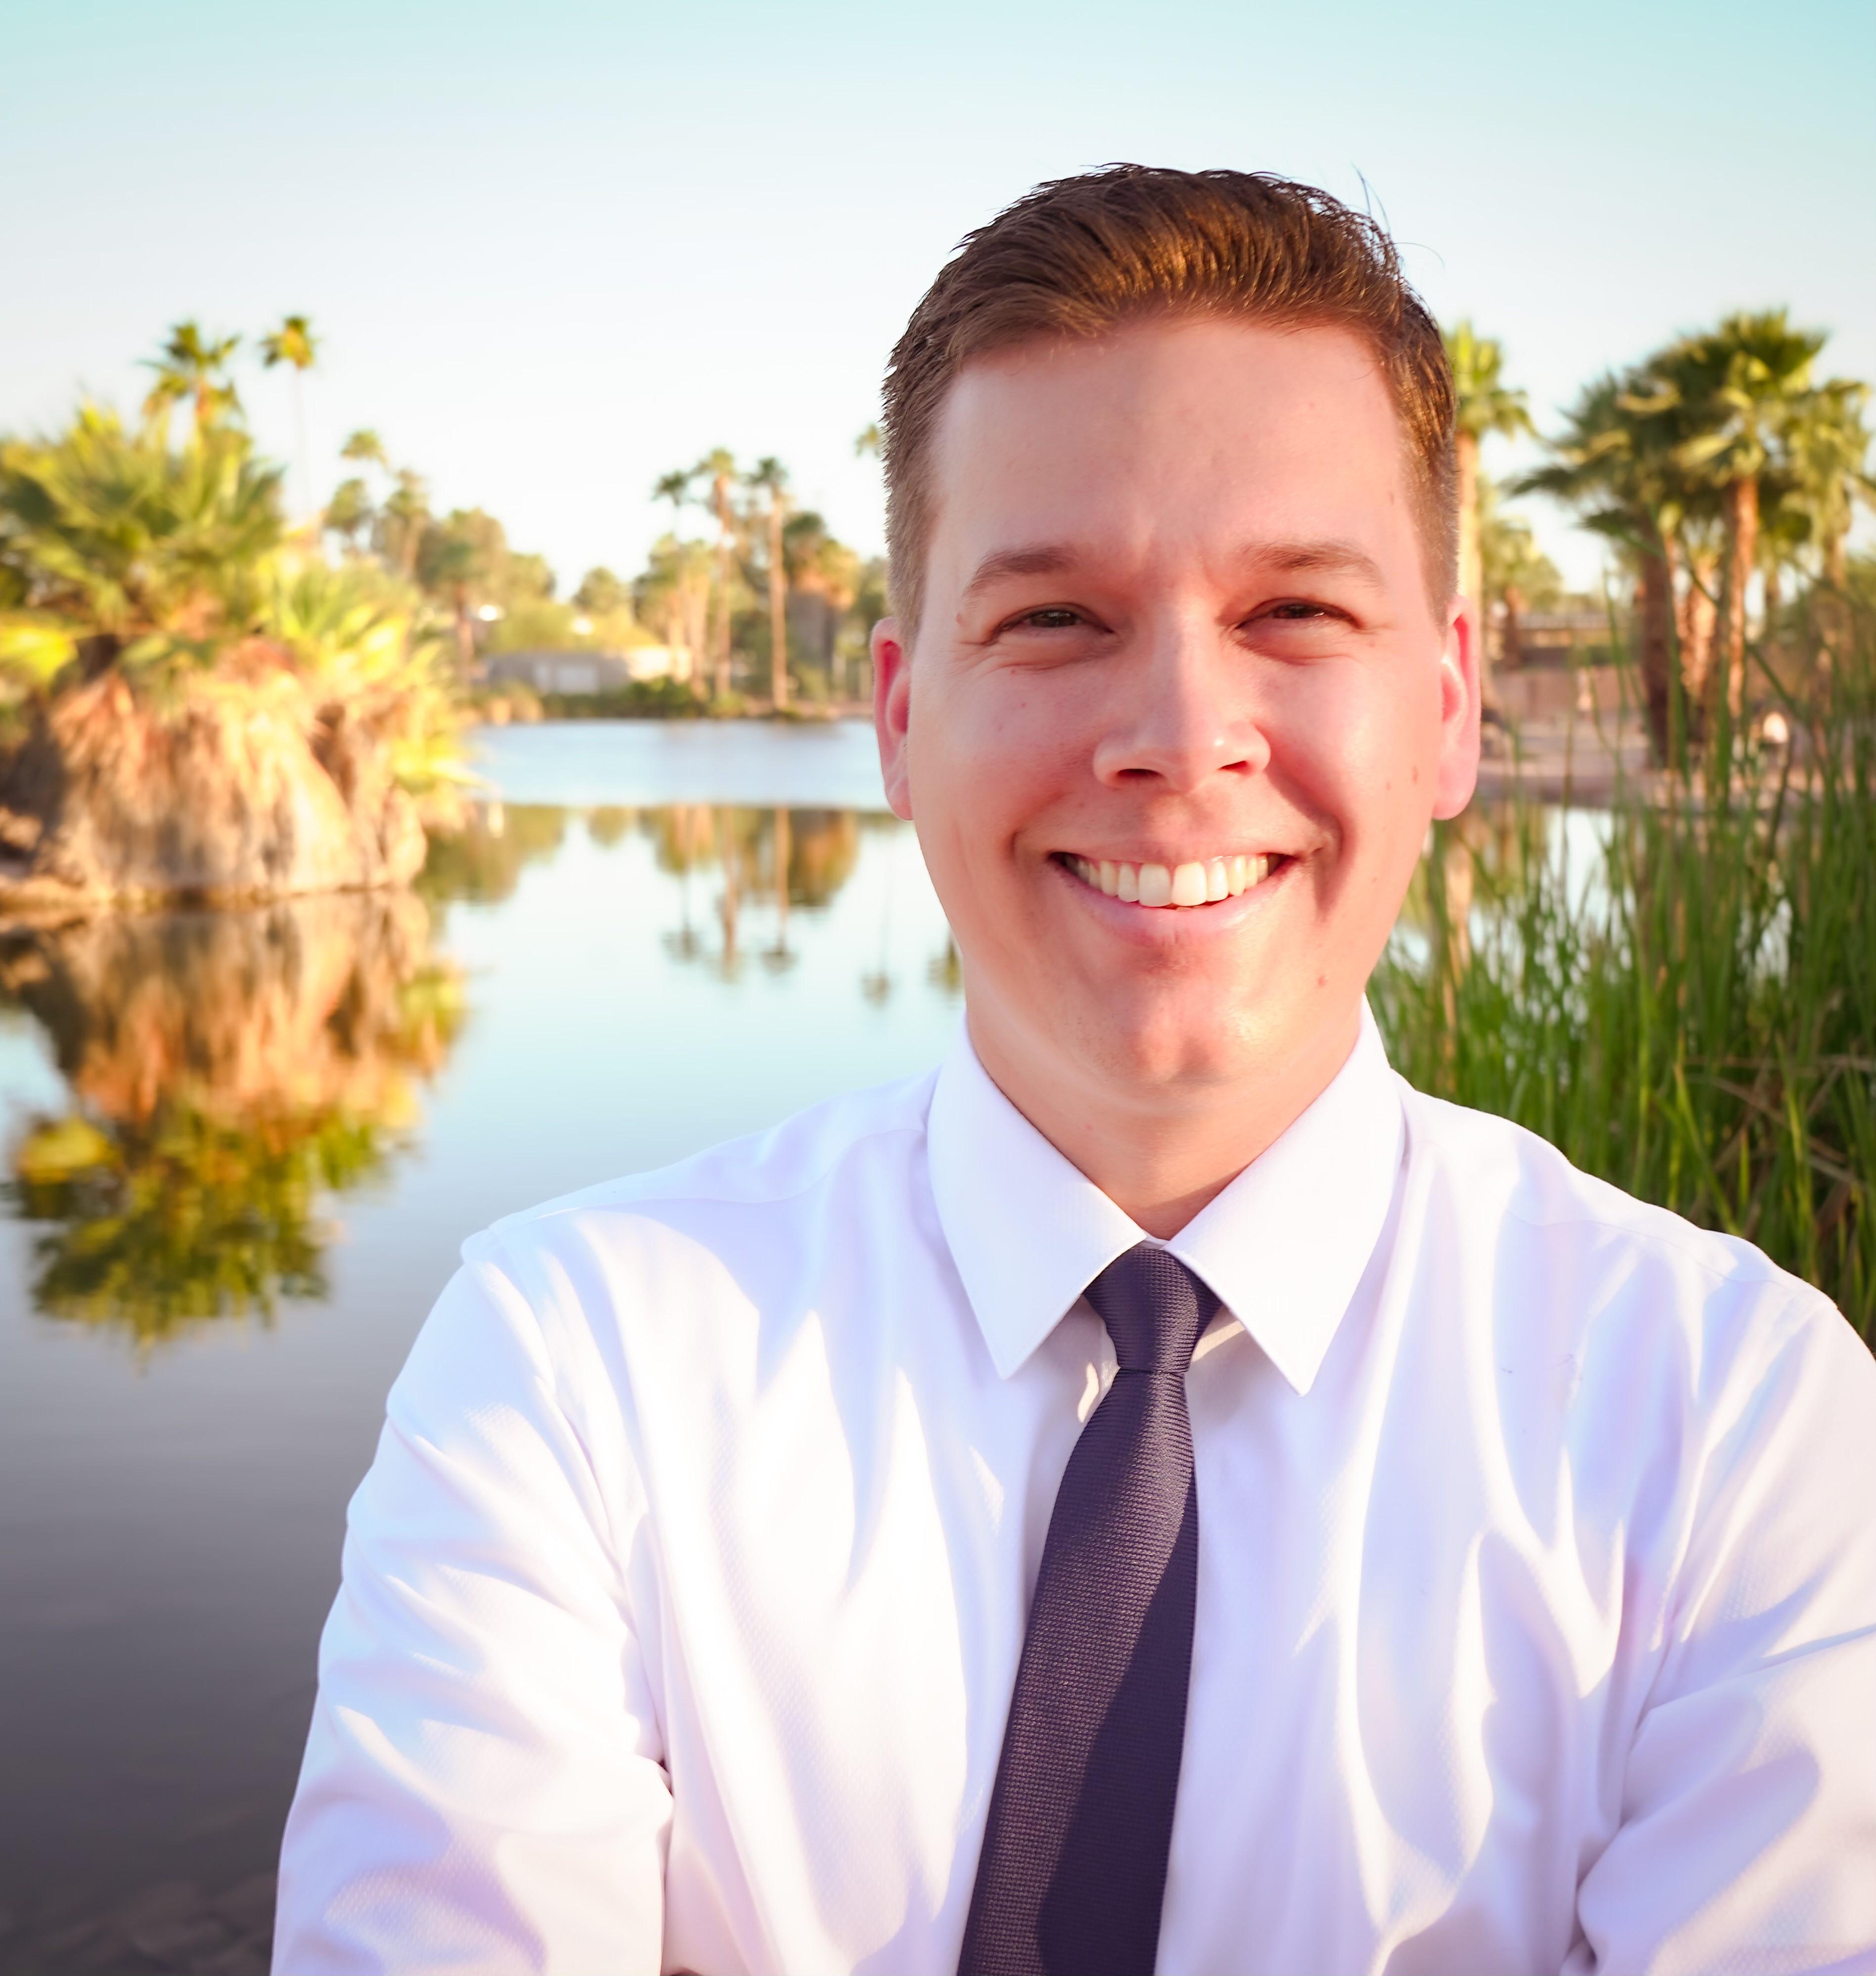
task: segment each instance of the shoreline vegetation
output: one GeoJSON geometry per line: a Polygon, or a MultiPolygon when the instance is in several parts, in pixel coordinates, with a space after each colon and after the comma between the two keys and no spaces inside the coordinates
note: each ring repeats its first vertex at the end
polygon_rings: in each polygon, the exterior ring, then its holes
{"type": "MultiPolygon", "coordinates": [[[[285,469],[258,456],[232,375],[239,338],[208,336],[193,321],[176,325],[150,364],[154,380],[135,423],[91,402],[51,437],[0,437],[0,917],[44,917],[168,902],[224,904],[409,884],[423,868],[429,834],[460,828],[470,788],[463,731],[477,717],[823,717],[863,690],[866,632],[884,608],[884,565],[862,559],[790,498],[786,469],[770,458],[745,471],[722,449],[658,483],[674,513],[700,505],[717,528],[714,544],[662,538],[634,583],[595,568],[565,600],[545,559],[511,548],[499,522],[479,509],[434,512],[423,477],[391,459],[374,432],[354,433],[342,450],[349,473],[321,509],[296,523],[286,513],[285,469]],[[540,693],[526,683],[526,663],[541,656],[589,675],[598,691],[540,693]]],[[[291,317],[258,344],[266,367],[288,366],[297,390],[319,347],[305,317],[291,317]]]]}
{"type": "MultiPolygon", "coordinates": [[[[1533,472],[1501,483],[1484,470],[1489,443],[1532,427],[1496,344],[1459,324],[1448,338],[1459,390],[1463,581],[1485,626],[1489,753],[1481,800],[1433,837],[1372,993],[1396,1064],[1423,1088],[1518,1119],[1629,1191],[1749,1240],[1827,1291],[1876,1342],[1876,559],[1851,546],[1856,508],[1872,500],[1865,385],[1817,374],[1825,339],[1772,311],[1732,317],[1587,387],[1533,472]],[[1571,597],[1511,502],[1535,495],[1561,501],[1609,546],[1605,595],[1571,597]]],[[[235,342],[180,324],[162,348],[139,423],[88,403],[54,437],[0,439],[0,925],[56,930],[116,907],[265,902],[302,894],[403,891],[475,836],[470,724],[547,719],[824,719],[865,707],[867,632],[885,608],[885,574],[792,504],[785,468],[716,450],[657,482],[674,523],[630,581],[596,568],[563,600],[552,571],[479,509],[434,513],[422,479],[362,431],[344,448],[349,476],[307,520],[288,522],[282,468],[257,456],[231,377],[235,342]],[[687,509],[708,532],[678,536],[687,509]]],[[[305,319],[291,318],[261,348],[299,380],[318,353],[305,319]]],[[[61,1139],[31,1155],[41,1189],[70,1149],[61,1139]]],[[[12,969],[66,966],[29,942],[12,969]]]]}
{"type": "Polygon", "coordinates": [[[1828,1294],[1876,1349],[1876,584],[1840,620],[1845,634],[1802,701],[1781,699],[1782,741],[1721,730],[1693,771],[1657,770],[1617,782],[1604,805],[1571,813],[1528,793],[1436,826],[1393,940],[1370,984],[1370,996],[1396,1068],[1419,1089],[1513,1119],[1555,1144],[1579,1167],[1706,1227],[1742,1237],[1828,1294]]]}
{"type": "MultiPolygon", "coordinates": [[[[1421,1089],[1522,1122],[1587,1171],[1703,1225],[1743,1237],[1827,1293],[1876,1348],[1876,558],[1850,550],[1855,506],[1871,500],[1866,384],[1815,374],[1825,339],[1770,311],[1733,316],[1588,386],[1548,445],[1551,462],[1512,487],[1562,499],[1611,547],[1610,644],[1622,691],[1613,716],[1588,723],[1609,783],[1593,812],[1559,815],[1518,786],[1528,732],[1508,736],[1510,799],[1437,826],[1371,995],[1396,1064],[1421,1089]],[[1631,769],[1621,736],[1637,730],[1643,745],[1631,769]]],[[[1498,351],[1462,326],[1452,339],[1462,436],[1528,426],[1521,399],[1501,386],[1498,351]]],[[[1514,580],[1497,602],[1499,643],[1521,602],[1514,580]]],[[[1475,476],[1488,527],[1493,490],[1475,476]]]]}

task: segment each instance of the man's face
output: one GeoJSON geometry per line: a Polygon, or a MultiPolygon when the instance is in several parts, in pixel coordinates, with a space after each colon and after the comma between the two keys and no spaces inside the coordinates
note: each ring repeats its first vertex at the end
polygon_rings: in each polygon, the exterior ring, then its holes
{"type": "Polygon", "coordinates": [[[1332,328],[1283,329],[1202,319],[1144,322],[1096,343],[1027,345],[968,365],[946,400],[934,446],[934,512],[922,619],[909,650],[890,621],[875,633],[879,722],[889,799],[912,821],[963,958],[972,1032],[990,1067],[1017,1062],[1145,1099],[1320,1065],[1326,1080],[1352,1042],[1360,994],[1389,934],[1433,816],[1456,814],[1470,796],[1478,756],[1478,695],[1471,627],[1456,604],[1429,598],[1399,423],[1373,357],[1356,337],[1332,328]]]}

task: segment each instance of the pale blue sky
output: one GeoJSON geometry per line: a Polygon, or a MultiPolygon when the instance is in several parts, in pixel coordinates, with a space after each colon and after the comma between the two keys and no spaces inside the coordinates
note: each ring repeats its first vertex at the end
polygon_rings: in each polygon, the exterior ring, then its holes
{"type": "MultiPolygon", "coordinates": [[[[0,295],[0,430],[49,426],[83,385],[130,407],[143,389],[134,362],[180,316],[252,335],[288,309],[309,311],[325,344],[308,397],[321,492],[345,432],[371,423],[447,504],[483,504],[572,581],[595,560],[629,571],[669,515],[648,499],[654,476],[719,443],[787,461],[802,495],[862,548],[879,544],[877,469],[852,457],[890,342],[958,235],[1036,180],[1112,159],[1278,169],[1383,211],[1429,301],[1498,336],[1542,420],[1593,372],[1731,308],[1781,303],[1833,333],[1831,367],[1876,378],[1876,7],[1868,0],[1436,6],[964,0],[940,9],[718,0],[707,7],[336,0],[310,10],[217,0],[0,0],[0,181],[10,189],[0,295]]],[[[263,441],[290,451],[289,391],[282,373],[241,380],[263,441]]],[[[1596,566],[1588,547],[1564,550],[1579,577],[1596,566]]]]}

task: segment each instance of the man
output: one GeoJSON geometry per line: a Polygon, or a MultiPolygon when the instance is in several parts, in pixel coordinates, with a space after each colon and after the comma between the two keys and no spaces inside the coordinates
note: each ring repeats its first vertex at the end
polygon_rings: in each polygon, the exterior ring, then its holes
{"type": "Polygon", "coordinates": [[[915,825],[964,963],[968,1030],[935,1077],[834,1100],[764,1136],[512,1218],[472,1241],[395,1388],[378,1459],[357,1498],[280,1883],[282,1971],[1304,1972],[1876,1969],[1876,1365],[1828,1303],[1749,1248],[1627,1200],[1506,1123],[1425,1100],[1393,1077],[1362,998],[1433,818],[1465,807],[1478,755],[1476,627],[1454,590],[1451,384],[1437,333],[1377,228],[1317,191],[1251,176],[1119,168],[1041,188],[968,241],[915,313],[885,390],[894,619],[875,634],[878,727],[889,799],[915,825]]]}

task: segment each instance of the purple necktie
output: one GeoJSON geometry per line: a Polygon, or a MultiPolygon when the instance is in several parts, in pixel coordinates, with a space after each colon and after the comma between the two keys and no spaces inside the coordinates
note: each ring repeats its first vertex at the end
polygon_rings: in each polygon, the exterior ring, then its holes
{"type": "Polygon", "coordinates": [[[1186,1710],[1196,1586],[1198,1510],[1185,1378],[1196,1343],[1218,1299],[1168,1251],[1142,1242],[1106,1268],[1086,1293],[1113,1340],[1119,1370],[1071,1452],[1051,1517],[1011,1705],[959,1963],[959,1976],[1151,1976],[1157,1945],[1186,1710]]]}

